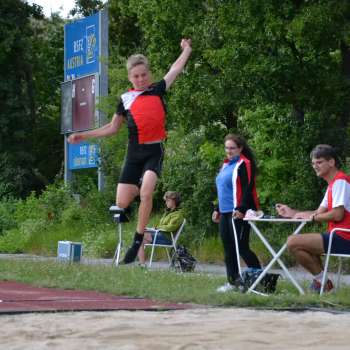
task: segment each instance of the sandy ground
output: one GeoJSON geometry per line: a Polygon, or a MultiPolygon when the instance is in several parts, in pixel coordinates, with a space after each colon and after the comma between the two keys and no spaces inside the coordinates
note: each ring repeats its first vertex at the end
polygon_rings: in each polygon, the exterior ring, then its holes
{"type": "Polygon", "coordinates": [[[87,312],[9,315],[0,315],[0,349],[62,349],[67,350],[104,349],[132,350],[141,349],[167,350],[212,349],[328,349],[350,349],[350,314],[333,314],[322,312],[306,312],[302,313],[263,311],[229,308],[224,309],[212,308],[161,312],[137,311],[87,312]]]}

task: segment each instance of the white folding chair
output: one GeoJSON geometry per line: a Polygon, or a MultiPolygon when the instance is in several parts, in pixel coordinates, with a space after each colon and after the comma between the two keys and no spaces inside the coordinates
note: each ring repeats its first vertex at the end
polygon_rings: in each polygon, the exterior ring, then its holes
{"type": "MultiPolygon", "coordinates": [[[[152,247],[152,248],[151,254],[149,262],[149,267],[151,267],[153,259],[154,253],[154,251],[156,247],[164,248],[166,249],[167,257],[168,255],[169,264],[171,264],[171,257],[169,253],[169,249],[174,249],[174,251],[176,251],[177,245],[177,243],[186,223],[186,219],[185,218],[178,230],[174,233],[170,233],[171,239],[171,243],[169,244],[157,244],[156,242],[157,236],[160,232],[161,231],[157,230],[152,231],[155,232],[153,242],[151,243],[147,243],[143,246],[146,248],[147,247],[152,247]]],[[[146,231],[147,233],[147,228],[146,231]]]]}
{"type": "Polygon", "coordinates": [[[334,233],[337,231],[350,232],[350,229],[340,228],[335,228],[330,232],[329,243],[327,253],[324,254],[326,255],[324,267],[324,272],[321,285],[320,294],[321,295],[323,294],[324,288],[326,282],[327,272],[329,264],[329,259],[331,256],[334,257],[338,257],[338,268],[337,277],[336,288],[338,288],[340,283],[340,278],[342,266],[342,258],[350,258],[350,254],[341,254],[331,253],[331,249],[333,238],[334,233]]]}

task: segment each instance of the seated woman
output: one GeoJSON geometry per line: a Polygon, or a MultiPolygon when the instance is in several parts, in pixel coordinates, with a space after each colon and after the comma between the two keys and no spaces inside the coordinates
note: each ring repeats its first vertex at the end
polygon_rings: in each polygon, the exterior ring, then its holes
{"type": "Polygon", "coordinates": [[[156,230],[161,231],[157,233],[156,244],[172,244],[170,236],[171,231],[173,233],[177,231],[183,222],[184,218],[183,210],[179,208],[181,202],[180,193],[172,191],[167,191],[164,196],[164,200],[166,205],[166,212],[161,218],[158,225],[154,228],[146,228],[144,235],[144,239],[142,245],[139,250],[138,255],[139,263],[144,266],[145,262],[144,244],[153,243],[154,238],[156,230]]]}

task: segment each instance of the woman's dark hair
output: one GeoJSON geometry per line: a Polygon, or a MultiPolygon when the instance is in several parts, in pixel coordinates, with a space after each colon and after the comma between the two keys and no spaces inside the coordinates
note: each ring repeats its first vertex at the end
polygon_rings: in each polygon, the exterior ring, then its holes
{"type": "Polygon", "coordinates": [[[164,199],[173,199],[175,202],[176,207],[178,207],[181,203],[181,197],[179,193],[174,191],[167,191],[164,195],[164,199]]]}
{"type": "Polygon", "coordinates": [[[326,144],[319,144],[311,151],[310,156],[311,161],[313,158],[316,159],[323,158],[327,160],[334,159],[335,161],[335,166],[340,169],[340,160],[337,154],[337,152],[335,148],[330,145],[326,144]]]}
{"type": "Polygon", "coordinates": [[[256,175],[257,173],[257,167],[255,157],[253,152],[249,146],[248,145],[246,141],[242,136],[235,134],[229,134],[224,138],[224,142],[228,141],[229,140],[233,141],[239,148],[242,148],[242,152],[241,152],[246,158],[250,160],[251,164],[252,174],[256,175]]]}

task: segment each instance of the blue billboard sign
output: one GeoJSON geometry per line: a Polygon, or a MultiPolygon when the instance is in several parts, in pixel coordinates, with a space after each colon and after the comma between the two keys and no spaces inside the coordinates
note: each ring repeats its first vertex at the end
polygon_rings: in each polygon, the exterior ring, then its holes
{"type": "Polygon", "coordinates": [[[80,19],[65,25],[64,40],[65,47],[64,78],[65,81],[74,79],[86,75],[99,72],[99,51],[100,39],[99,13],[96,14],[82,19],[80,19]]]}
{"type": "Polygon", "coordinates": [[[68,144],[68,168],[71,170],[83,169],[88,168],[95,168],[99,166],[99,145],[85,142],[82,142],[78,144],[68,144]]]}

